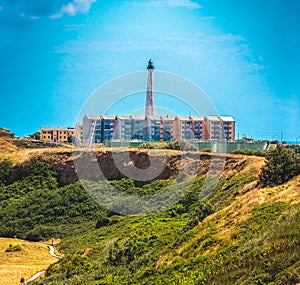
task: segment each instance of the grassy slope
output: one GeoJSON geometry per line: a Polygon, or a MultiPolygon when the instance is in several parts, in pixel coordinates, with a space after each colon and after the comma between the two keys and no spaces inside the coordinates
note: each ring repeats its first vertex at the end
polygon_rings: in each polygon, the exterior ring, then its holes
{"type": "Polygon", "coordinates": [[[295,284],[300,281],[300,243],[299,223],[300,219],[299,194],[300,177],[295,178],[286,184],[278,187],[261,189],[256,187],[257,168],[260,164],[260,160],[255,164],[255,158],[251,158],[252,163],[248,163],[242,171],[230,172],[224,180],[220,181],[214,192],[208,199],[213,203],[217,211],[195,227],[191,229],[185,225],[191,219],[192,211],[177,215],[169,211],[150,216],[138,217],[121,217],[119,223],[88,232],[84,235],[64,240],[59,248],[68,256],[58,264],[50,267],[48,271],[48,278],[40,284],[178,284],[295,284]]]}
{"type": "MultiPolygon", "coordinates": [[[[73,193],[83,194],[79,188],[76,192],[72,185],[68,188],[55,189],[52,194],[61,197],[67,190],[67,203],[77,212],[60,227],[58,231],[66,236],[60,245],[60,250],[65,254],[65,258],[49,268],[47,272],[48,278],[35,284],[171,284],[295,284],[300,281],[299,208],[299,200],[300,176],[280,187],[260,189],[256,187],[256,179],[263,159],[253,157],[241,160],[242,168],[226,169],[214,192],[207,199],[217,211],[193,228],[190,222],[194,219],[193,203],[183,211],[184,206],[183,202],[172,209],[155,215],[139,217],[122,217],[114,216],[110,218],[111,225],[95,229],[95,217],[89,221],[76,216],[82,202],[80,199],[71,204],[73,193]]],[[[8,155],[7,148],[14,148],[12,141],[8,139],[3,153],[16,161],[22,161],[25,157],[44,150],[16,148],[8,155]]],[[[31,192],[29,187],[28,195],[16,197],[15,202],[30,208],[35,205],[29,203],[32,197],[39,199],[43,189],[31,192]]],[[[198,195],[201,182],[193,187],[193,193],[198,195]]],[[[22,181],[15,185],[10,189],[22,189],[22,181]]],[[[65,200],[60,198],[55,206],[60,207],[65,200]]],[[[56,226],[55,222],[49,220],[51,227],[56,226]]],[[[87,207],[87,214],[94,209],[87,207]]],[[[44,212],[42,202],[39,211],[44,212]]],[[[64,212],[59,218],[64,219],[64,212]]],[[[20,232],[26,232],[24,227],[20,232]]]]}
{"type": "Polygon", "coordinates": [[[44,244],[40,243],[34,243],[22,240],[7,238],[0,238],[0,275],[1,285],[13,285],[18,283],[21,277],[27,279],[33,275],[37,272],[44,270],[52,263],[56,261],[57,259],[51,256],[48,249],[44,244]],[[19,244],[22,248],[22,251],[12,252],[4,252],[10,245],[14,246],[19,244]]]}

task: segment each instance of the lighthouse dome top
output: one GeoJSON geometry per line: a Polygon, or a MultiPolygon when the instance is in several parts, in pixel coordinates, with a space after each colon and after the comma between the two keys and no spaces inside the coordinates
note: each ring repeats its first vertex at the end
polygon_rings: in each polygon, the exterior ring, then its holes
{"type": "Polygon", "coordinates": [[[154,69],[154,67],[152,59],[149,59],[147,67],[147,69],[154,69]]]}

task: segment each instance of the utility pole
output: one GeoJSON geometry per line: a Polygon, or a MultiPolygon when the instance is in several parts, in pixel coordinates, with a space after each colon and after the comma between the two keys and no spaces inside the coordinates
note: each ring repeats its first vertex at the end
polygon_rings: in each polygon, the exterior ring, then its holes
{"type": "Polygon", "coordinates": [[[283,132],[281,132],[280,135],[281,145],[283,141],[283,132]]]}

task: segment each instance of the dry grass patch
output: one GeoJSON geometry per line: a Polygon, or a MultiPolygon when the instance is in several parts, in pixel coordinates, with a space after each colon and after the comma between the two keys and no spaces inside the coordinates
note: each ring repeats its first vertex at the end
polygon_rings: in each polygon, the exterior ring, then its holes
{"type": "Polygon", "coordinates": [[[52,263],[56,262],[58,260],[49,254],[49,250],[45,244],[39,243],[30,242],[22,240],[9,238],[0,238],[0,275],[1,285],[14,285],[19,283],[21,277],[27,279],[36,273],[40,271],[44,270],[52,263]],[[13,246],[19,245],[22,249],[21,251],[11,252],[4,252],[10,245],[13,246]]]}

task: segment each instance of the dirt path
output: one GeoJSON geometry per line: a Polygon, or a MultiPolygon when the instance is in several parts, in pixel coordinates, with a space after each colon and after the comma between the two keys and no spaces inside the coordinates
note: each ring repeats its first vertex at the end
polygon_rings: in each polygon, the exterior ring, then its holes
{"type": "Polygon", "coordinates": [[[62,257],[55,254],[54,249],[55,248],[51,245],[47,245],[47,246],[49,249],[49,251],[50,255],[51,255],[56,258],[61,259],[62,257]]]}
{"type": "MultiPolygon", "coordinates": [[[[30,282],[35,280],[45,273],[45,270],[41,270],[43,271],[38,272],[34,275],[28,279],[26,280],[26,284],[28,284],[30,282]]],[[[58,259],[61,259],[62,257],[55,254],[55,250],[53,246],[51,245],[46,245],[49,249],[49,254],[54,257],[58,259]]]]}

